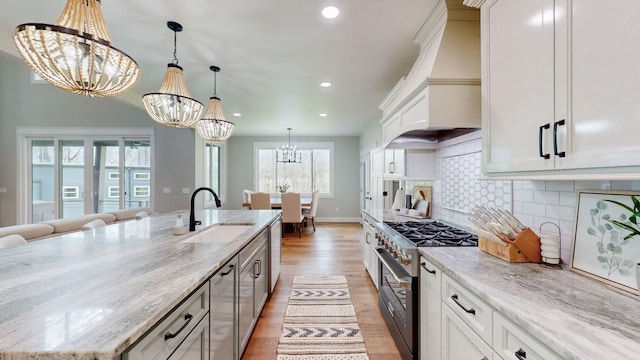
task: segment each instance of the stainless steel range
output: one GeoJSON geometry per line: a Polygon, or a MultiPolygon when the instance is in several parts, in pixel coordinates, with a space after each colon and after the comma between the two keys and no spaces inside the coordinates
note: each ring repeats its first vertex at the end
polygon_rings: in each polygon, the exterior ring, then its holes
{"type": "Polygon", "coordinates": [[[419,222],[410,221],[408,222],[388,222],[376,223],[376,237],[378,244],[375,250],[380,261],[379,268],[379,307],[403,359],[419,359],[418,349],[419,289],[419,258],[418,247],[447,246],[477,246],[477,236],[462,229],[440,221],[419,222]]]}

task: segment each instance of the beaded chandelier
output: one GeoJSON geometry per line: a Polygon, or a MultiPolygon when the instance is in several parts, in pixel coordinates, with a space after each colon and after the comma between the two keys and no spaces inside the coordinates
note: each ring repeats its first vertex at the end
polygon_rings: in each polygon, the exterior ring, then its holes
{"type": "Polygon", "coordinates": [[[220,68],[216,66],[210,66],[210,70],[214,72],[214,92],[212,97],[210,97],[207,111],[203,118],[197,122],[197,128],[200,135],[203,139],[210,141],[223,141],[229,138],[232,134],[235,128],[235,124],[226,120],[222,111],[220,100],[217,96],[216,91],[216,75],[220,70],[220,68]]]}
{"type": "Polygon", "coordinates": [[[27,64],[36,74],[54,86],[74,93],[92,97],[118,96],[127,91],[136,84],[140,73],[137,63],[129,56],[111,45],[111,39],[101,11],[99,0],[68,0],[62,13],[54,25],[41,23],[26,23],[17,26],[13,39],[14,43],[27,64]]]}
{"type": "Polygon", "coordinates": [[[168,64],[164,79],[158,92],[145,94],[142,98],[145,108],[149,115],[157,122],[164,125],[179,128],[186,128],[196,123],[200,117],[204,106],[201,102],[192,98],[184,80],[183,68],[178,65],[178,60],[176,56],[177,32],[182,31],[182,27],[178,22],[169,21],[167,24],[168,28],[174,32],[174,57],[173,62],[168,64]]]}

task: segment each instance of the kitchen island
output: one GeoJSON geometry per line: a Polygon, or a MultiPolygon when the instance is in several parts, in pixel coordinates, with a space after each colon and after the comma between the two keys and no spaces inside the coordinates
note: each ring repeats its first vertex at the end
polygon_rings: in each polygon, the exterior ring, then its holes
{"type": "Polygon", "coordinates": [[[264,232],[280,215],[280,211],[272,210],[251,211],[206,210],[196,212],[196,218],[202,221],[197,232],[176,236],[172,234],[176,213],[164,214],[110,225],[92,230],[72,233],[2,250],[0,256],[0,359],[115,359],[142,337],[178,305],[200,287],[258,234],[264,232]],[[210,242],[182,242],[190,237],[214,225],[223,224],[252,225],[249,229],[234,239],[210,242]]]}
{"type": "MultiPolygon", "coordinates": [[[[511,333],[498,324],[511,323],[521,330],[520,337],[529,336],[558,356],[542,357],[546,360],[558,358],[576,360],[613,359],[637,359],[640,355],[640,301],[638,297],[567,270],[558,270],[531,263],[507,263],[476,248],[432,248],[419,248],[422,257],[440,269],[443,275],[442,304],[444,309],[446,300],[456,308],[460,306],[449,301],[445,286],[447,277],[470,293],[469,299],[459,299],[461,306],[470,307],[463,303],[474,296],[493,310],[493,333],[487,336],[493,340],[487,342],[499,356],[507,358],[496,345],[514,340],[511,333]]],[[[509,358],[514,357],[514,350],[510,349],[509,358]]],[[[530,355],[525,359],[535,358],[530,355]]]]}

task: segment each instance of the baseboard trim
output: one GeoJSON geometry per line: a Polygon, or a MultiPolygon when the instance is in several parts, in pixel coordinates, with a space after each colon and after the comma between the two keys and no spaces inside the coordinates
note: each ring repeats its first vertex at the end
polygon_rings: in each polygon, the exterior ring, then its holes
{"type": "Polygon", "coordinates": [[[361,223],[361,217],[317,217],[316,219],[316,223],[347,223],[361,223]]]}

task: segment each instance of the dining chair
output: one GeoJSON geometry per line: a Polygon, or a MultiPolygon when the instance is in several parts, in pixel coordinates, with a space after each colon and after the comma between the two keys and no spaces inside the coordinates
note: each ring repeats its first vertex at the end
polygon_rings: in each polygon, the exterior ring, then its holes
{"type": "Polygon", "coordinates": [[[315,218],[317,210],[318,203],[319,197],[319,190],[317,190],[312,193],[311,205],[307,212],[303,212],[304,217],[304,221],[305,223],[310,219],[312,223],[314,232],[316,231],[315,218]]]}
{"type": "Polygon", "coordinates": [[[298,231],[299,238],[303,230],[303,226],[302,226],[304,218],[302,214],[301,201],[300,193],[290,192],[281,194],[282,218],[283,227],[285,223],[290,223],[294,225],[294,231],[298,231]]]}
{"type": "Polygon", "coordinates": [[[251,203],[251,194],[255,193],[251,190],[245,189],[243,191],[243,204],[247,204],[251,203]]]}
{"type": "Polygon", "coordinates": [[[251,210],[267,209],[271,209],[271,204],[270,195],[269,193],[259,192],[254,192],[256,193],[252,193],[250,198],[251,210]]]}

